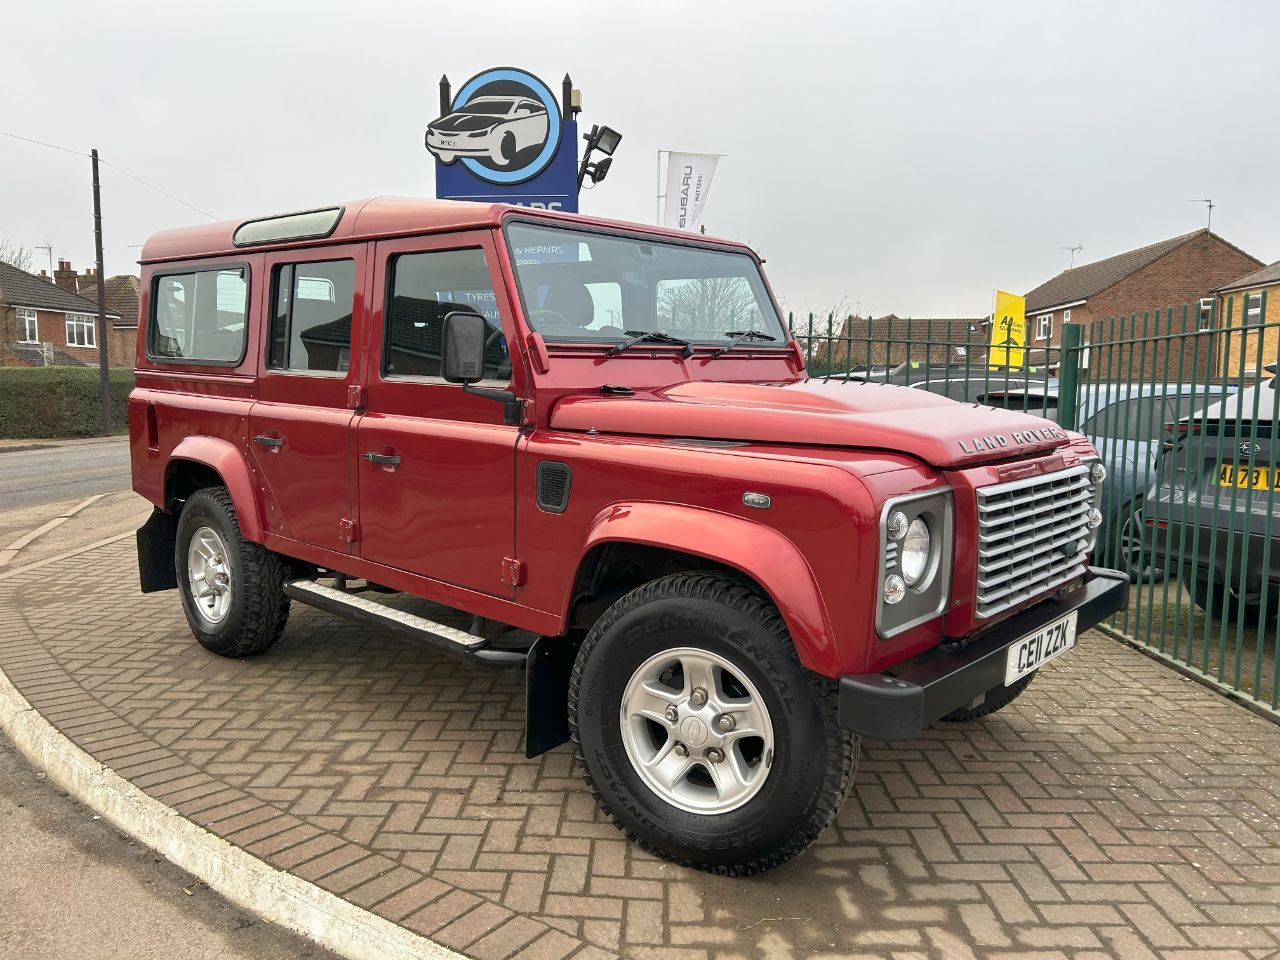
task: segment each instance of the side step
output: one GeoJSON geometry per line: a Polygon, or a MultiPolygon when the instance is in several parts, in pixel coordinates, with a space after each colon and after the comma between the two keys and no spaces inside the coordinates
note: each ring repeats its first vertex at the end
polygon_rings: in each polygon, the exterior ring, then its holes
{"type": "Polygon", "coordinates": [[[283,592],[292,599],[343,617],[426,643],[467,662],[506,667],[523,666],[527,655],[520,651],[491,649],[485,638],[355,595],[304,578],[285,582],[283,592]]]}

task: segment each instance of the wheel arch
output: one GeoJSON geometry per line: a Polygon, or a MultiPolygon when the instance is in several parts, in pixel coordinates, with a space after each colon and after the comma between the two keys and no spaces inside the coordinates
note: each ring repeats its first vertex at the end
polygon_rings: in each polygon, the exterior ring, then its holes
{"type": "Polygon", "coordinates": [[[171,512],[179,500],[184,500],[197,490],[211,486],[225,486],[230,496],[243,537],[253,542],[261,543],[265,533],[260,504],[246,461],[240,450],[227,440],[204,436],[192,436],[184,439],[175,447],[165,467],[164,484],[165,510],[171,512]]]}
{"type": "Polygon", "coordinates": [[[742,518],[706,509],[666,503],[643,502],[613,505],[601,511],[591,523],[581,548],[573,583],[563,615],[570,629],[587,627],[618,598],[641,584],[668,574],[696,569],[720,570],[729,575],[744,578],[769,598],[783,617],[801,662],[809,669],[832,677],[840,670],[834,635],[820,589],[802,552],[778,530],[742,518]]]}

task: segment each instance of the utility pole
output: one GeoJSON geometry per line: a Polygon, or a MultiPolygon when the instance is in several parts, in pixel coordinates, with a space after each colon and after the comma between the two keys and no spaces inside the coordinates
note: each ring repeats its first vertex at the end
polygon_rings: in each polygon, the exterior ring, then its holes
{"type": "Polygon", "coordinates": [[[103,436],[112,435],[112,425],[108,350],[109,346],[106,313],[106,294],[103,250],[98,151],[94,148],[91,152],[92,182],[97,284],[97,337],[99,356],[100,402],[103,436]]]}

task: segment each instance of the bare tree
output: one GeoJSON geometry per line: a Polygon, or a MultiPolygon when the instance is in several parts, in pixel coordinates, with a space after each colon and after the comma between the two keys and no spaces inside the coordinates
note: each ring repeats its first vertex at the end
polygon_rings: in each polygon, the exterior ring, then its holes
{"type": "Polygon", "coordinates": [[[755,295],[748,280],[743,277],[709,277],[676,282],[659,292],[657,305],[660,323],[670,330],[697,331],[701,333],[723,333],[729,330],[759,329],[760,313],[755,295]]]}
{"type": "Polygon", "coordinates": [[[32,252],[28,249],[9,240],[0,237],[0,263],[5,263],[23,271],[30,272],[32,264],[32,252]]]}

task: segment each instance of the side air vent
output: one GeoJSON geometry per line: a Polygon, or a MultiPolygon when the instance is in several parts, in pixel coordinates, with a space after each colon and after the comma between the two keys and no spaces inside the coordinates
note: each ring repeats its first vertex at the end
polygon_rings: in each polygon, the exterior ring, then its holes
{"type": "Polygon", "coordinates": [[[537,467],[536,476],[536,503],[542,511],[558,514],[563,513],[568,503],[572,476],[570,467],[566,464],[550,461],[540,461],[537,467]]]}

